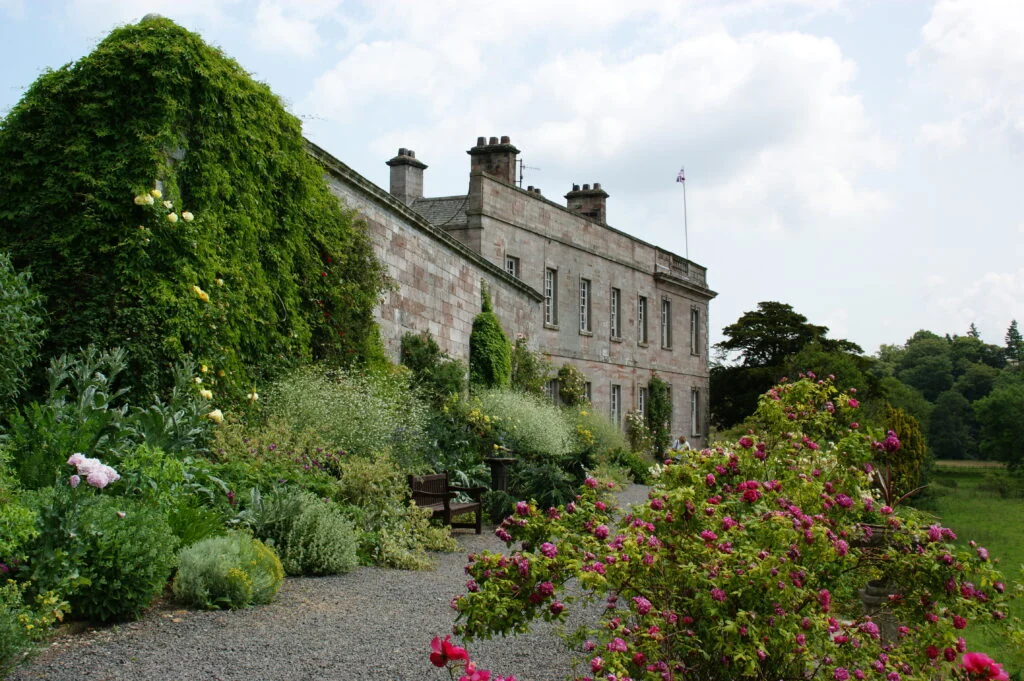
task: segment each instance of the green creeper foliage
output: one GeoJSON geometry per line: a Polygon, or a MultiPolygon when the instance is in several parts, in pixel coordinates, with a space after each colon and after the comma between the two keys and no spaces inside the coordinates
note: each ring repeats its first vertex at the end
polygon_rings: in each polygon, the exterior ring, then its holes
{"type": "Polygon", "coordinates": [[[493,309],[488,291],[484,290],[482,294],[483,301],[481,313],[474,318],[470,339],[470,383],[488,388],[509,386],[511,376],[511,345],[493,309]]]}
{"type": "Polygon", "coordinates": [[[35,287],[49,300],[49,335],[43,351],[50,356],[91,344],[128,349],[133,383],[150,388],[167,387],[170,365],[185,354],[208,366],[243,397],[255,381],[283,366],[325,357],[349,365],[384,357],[372,314],[385,278],[362,226],[327,190],[320,166],[307,154],[300,125],[265,84],[257,83],[236,63],[169,19],[149,18],[113,31],[88,57],[41,76],[0,124],[0,247],[9,251],[16,267],[32,266],[35,287]]]}
{"type": "Polygon", "coordinates": [[[544,395],[545,384],[549,379],[553,369],[549,360],[542,353],[529,350],[526,336],[519,336],[516,340],[511,357],[511,385],[516,390],[540,397],[544,395]]]}
{"type": "Polygon", "coordinates": [[[452,395],[460,395],[464,392],[466,367],[461,361],[454,360],[444,353],[428,331],[418,334],[407,333],[401,339],[401,363],[412,371],[417,384],[439,404],[452,395]]]}
{"type": "Polygon", "coordinates": [[[22,390],[26,372],[34,360],[44,336],[44,319],[45,309],[42,297],[30,287],[30,274],[26,272],[16,272],[7,253],[0,253],[0,402],[7,407],[22,390]]]}
{"type": "Polygon", "coordinates": [[[659,455],[668,449],[672,439],[669,431],[672,414],[672,406],[668,383],[655,374],[651,378],[648,383],[649,401],[647,412],[648,427],[653,441],[654,451],[659,455]]]}

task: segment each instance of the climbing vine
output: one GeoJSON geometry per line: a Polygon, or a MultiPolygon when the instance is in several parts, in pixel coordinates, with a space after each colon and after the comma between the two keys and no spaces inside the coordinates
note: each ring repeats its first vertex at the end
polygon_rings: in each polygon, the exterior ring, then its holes
{"type": "Polygon", "coordinates": [[[32,266],[35,287],[47,298],[49,327],[44,353],[54,355],[93,343],[127,348],[135,385],[152,390],[167,385],[172,363],[184,354],[214,370],[241,395],[254,382],[285,367],[323,358],[347,365],[379,361],[384,355],[372,314],[386,279],[361,223],[328,191],[320,167],[306,152],[300,124],[266,85],[254,81],[237,63],[169,19],[149,18],[114,31],[82,60],[42,75],[0,124],[0,248],[10,251],[15,267],[32,266]],[[186,209],[195,221],[183,220],[186,209]]]}

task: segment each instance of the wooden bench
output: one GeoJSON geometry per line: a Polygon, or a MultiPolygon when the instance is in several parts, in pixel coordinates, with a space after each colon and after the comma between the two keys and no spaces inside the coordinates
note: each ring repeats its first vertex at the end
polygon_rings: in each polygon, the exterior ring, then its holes
{"type": "Polygon", "coordinates": [[[474,528],[477,535],[482,533],[482,511],[481,494],[488,488],[482,487],[467,488],[449,485],[448,472],[418,476],[408,475],[408,481],[411,497],[418,507],[430,509],[435,517],[441,517],[442,521],[453,528],[474,528]],[[453,522],[453,517],[471,512],[475,513],[475,523],[453,522]],[[473,500],[468,502],[452,502],[459,492],[466,492],[473,500]]]}

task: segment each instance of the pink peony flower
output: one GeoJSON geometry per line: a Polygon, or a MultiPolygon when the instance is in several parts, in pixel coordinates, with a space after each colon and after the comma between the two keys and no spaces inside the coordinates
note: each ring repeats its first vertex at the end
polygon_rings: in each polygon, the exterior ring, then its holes
{"type": "Polygon", "coordinates": [[[552,559],[556,557],[558,551],[557,547],[553,544],[549,542],[545,542],[541,545],[540,550],[541,554],[548,558],[552,559]]]}
{"type": "Polygon", "coordinates": [[[76,488],[80,485],[81,480],[80,476],[76,474],[70,476],[69,483],[72,488],[76,488]]]}
{"type": "Polygon", "coordinates": [[[968,652],[963,654],[961,663],[963,668],[967,671],[971,678],[980,679],[987,681],[1008,681],[1008,675],[999,664],[995,663],[991,658],[981,653],[968,652]]]}

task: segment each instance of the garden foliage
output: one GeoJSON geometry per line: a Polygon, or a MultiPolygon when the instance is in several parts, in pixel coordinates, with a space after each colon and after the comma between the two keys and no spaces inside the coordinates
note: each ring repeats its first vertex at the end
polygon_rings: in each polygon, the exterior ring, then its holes
{"type": "Polygon", "coordinates": [[[441,350],[436,341],[428,331],[420,334],[406,333],[401,340],[401,363],[412,371],[417,385],[438,405],[451,395],[462,395],[466,386],[466,366],[462,361],[454,360],[441,350]]]}
{"type": "Polygon", "coordinates": [[[178,568],[173,584],[175,598],[187,605],[207,609],[235,609],[272,602],[284,578],[284,571],[280,561],[272,549],[246,533],[234,531],[223,536],[207,538],[178,553],[178,568]]]}
{"type": "Polygon", "coordinates": [[[672,417],[672,403],[669,384],[656,374],[651,376],[648,383],[649,403],[647,409],[647,422],[655,455],[659,456],[668,450],[673,438],[669,428],[672,417]]]}
{"type": "Polygon", "coordinates": [[[0,253],[0,404],[5,408],[9,407],[22,390],[27,372],[35,360],[45,333],[45,307],[43,297],[30,286],[31,276],[28,271],[16,272],[7,253],[0,253]]]}
{"type": "Polygon", "coordinates": [[[470,337],[469,380],[471,384],[487,388],[493,387],[498,388],[509,386],[511,376],[511,345],[493,308],[489,294],[485,287],[482,291],[482,310],[474,319],[470,337]]]}
{"type": "Polygon", "coordinates": [[[149,390],[168,387],[167,368],[186,355],[207,366],[241,398],[256,380],[286,365],[322,357],[351,365],[383,358],[372,313],[385,280],[363,228],[326,188],[320,166],[308,155],[298,119],[287,113],[278,97],[218,50],[168,19],[151,17],[117,29],[80,61],[42,74],[0,124],[0,244],[18,268],[33,267],[33,287],[46,296],[49,327],[44,353],[53,356],[93,343],[127,348],[132,366],[129,382],[149,390]]]}
{"type": "Polygon", "coordinates": [[[576,366],[566,362],[559,370],[557,374],[559,393],[559,397],[564,405],[574,407],[583,405],[587,403],[586,392],[586,376],[576,366]]]}
{"type": "Polygon", "coordinates": [[[759,402],[755,430],[732,445],[708,449],[661,468],[647,504],[635,508],[617,524],[599,483],[591,477],[576,500],[552,511],[521,501],[497,532],[510,546],[509,556],[486,552],[470,555],[468,593],[457,597],[458,631],[469,638],[524,631],[534,619],[564,621],[578,596],[563,587],[572,581],[607,604],[600,625],[584,632],[585,663],[594,678],[795,679],[926,681],[956,675],[966,646],[960,635],[966,627],[997,627],[1021,644],[1021,632],[1004,618],[1011,585],[1006,584],[983,546],[953,544],[954,533],[912,513],[897,512],[874,496],[869,475],[873,451],[884,445],[856,425],[857,401],[828,382],[806,378],[772,388],[759,402]],[[870,581],[885,594],[873,611],[864,611],[857,595],[870,581]]]}
{"type": "Polygon", "coordinates": [[[540,397],[544,395],[545,385],[550,378],[553,370],[551,363],[543,354],[529,350],[527,337],[519,333],[512,350],[511,361],[511,386],[518,391],[540,397]]]}

